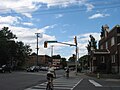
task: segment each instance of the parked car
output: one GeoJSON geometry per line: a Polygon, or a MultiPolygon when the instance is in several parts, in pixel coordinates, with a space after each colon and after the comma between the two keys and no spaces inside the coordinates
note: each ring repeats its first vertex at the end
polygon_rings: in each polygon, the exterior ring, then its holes
{"type": "Polygon", "coordinates": [[[40,70],[43,71],[48,71],[48,68],[50,67],[42,67],[44,66],[40,67],[40,70]]]}
{"type": "Polygon", "coordinates": [[[38,72],[39,70],[39,66],[32,66],[26,69],[28,73],[29,72],[38,72]]]}
{"type": "Polygon", "coordinates": [[[2,65],[0,68],[0,72],[5,73],[6,71],[10,73],[11,73],[12,69],[11,66],[7,65],[2,65]]]}

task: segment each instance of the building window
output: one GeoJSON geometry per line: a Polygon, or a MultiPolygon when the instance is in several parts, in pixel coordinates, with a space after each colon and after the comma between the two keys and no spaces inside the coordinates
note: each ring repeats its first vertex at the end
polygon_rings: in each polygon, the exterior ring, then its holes
{"type": "Polygon", "coordinates": [[[115,55],[111,55],[111,59],[112,61],[110,62],[115,63],[115,55]]]}
{"type": "Polygon", "coordinates": [[[115,43],[115,38],[113,36],[111,39],[111,45],[112,47],[115,43]]]}
{"type": "Polygon", "coordinates": [[[96,60],[96,57],[93,57],[93,60],[96,60]]]}
{"type": "Polygon", "coordinates": [[[105,57],[103,56],[101,56],[101,63],[105,63],[105,57]]]}
{"type": "Polygon", "coordinates": [[[106,49],[108,49],[108,42],[106,42],[106,49]]]}

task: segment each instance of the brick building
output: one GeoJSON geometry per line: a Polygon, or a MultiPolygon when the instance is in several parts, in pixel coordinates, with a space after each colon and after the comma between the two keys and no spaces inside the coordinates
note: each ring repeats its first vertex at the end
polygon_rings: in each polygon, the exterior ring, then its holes
{"type": "Polygon", "coordinates": [[[106,25],[104,26],[102,26],[101,39],[99,41],[99,48],[91,51],[90,56],[90,67],[92,72],[98,71],[96,72],[111,73],[120,73],[120,26],[118,25],[117,25],[110,30],[109,31],[109,27],[106,25]]]}
{"type": "MultiPolygon", "coordinates": [[[[46,55],[38,55],[38,65],[41,66],[48,66],[51,62],[52,64],[52,58],[50,56],[46,55]]],[[[32,55],[28,58],[30,59],[26,62],[27,64],[27,66],[37,65],[37,55],[32,55]]]]}

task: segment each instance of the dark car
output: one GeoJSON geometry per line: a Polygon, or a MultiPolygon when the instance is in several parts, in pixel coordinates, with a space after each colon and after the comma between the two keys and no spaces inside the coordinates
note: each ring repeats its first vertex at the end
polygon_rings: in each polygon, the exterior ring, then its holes
{"type": "Polygon", "coordinates": [[[10,66],[8,65],[2,65],[0,68],[0,72],[4,73],[7,72],[11,73],[11,69],[12,70],[10,66]]]}
{"type": "Polygon", "coordinates": [[[39,66],[32,66],[26,69],[28,73],[29,72],[38,72],[39,70],[39,66]]]}

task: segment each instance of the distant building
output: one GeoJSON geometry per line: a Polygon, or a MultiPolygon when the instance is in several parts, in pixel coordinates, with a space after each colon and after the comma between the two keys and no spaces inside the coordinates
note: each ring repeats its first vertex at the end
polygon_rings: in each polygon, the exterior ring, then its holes
{"type": "Polygon", "coordinates": [[[92,72],[96,72],[111,73],[120,73],[120,25],[116,25],[112,30],[109,30],[109,28],[106,24],[105,26],[102,26],[101,39],[99,41],[99,48],[91,51],[91,53],[89,53],[90,68],[92,72]]]}
{"type": "Polygon", "coordinates": [[[61,66],[61,59],[53,59],[52,62],[53,66],[56,67],[60,68],[61,66]]]}
{"type": "MultiPolygon", "coordinates": [[[[51,62],[52,64],[52,60],[50,56],[46,55],[38,55],[38,65],[41,66],[48,66],[51,62]]],[[[30,57],[29,55],[29,60],[25,63],[27,63],[27,66],[37,65],[37,55],[31,55],[30,57]]]]}

